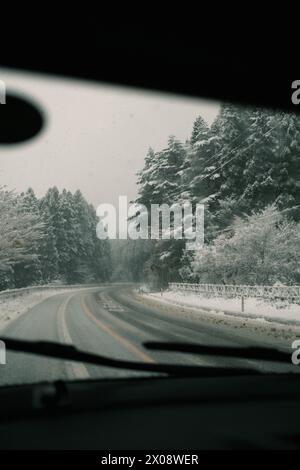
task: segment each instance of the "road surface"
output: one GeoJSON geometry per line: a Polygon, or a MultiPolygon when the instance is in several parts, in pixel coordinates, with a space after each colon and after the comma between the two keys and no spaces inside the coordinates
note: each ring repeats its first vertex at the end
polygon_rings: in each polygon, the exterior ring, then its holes
{"type": "MultiPolygon", "coordinates": [[[[75,289],[71,292],[55,295],[46,299],[12,322],[1,332],[1,336],[32,340],[46,340],[72,344],[83,350],[100,354],[113,358],[150,362],[162,362],[197,365],[226,366],[236,365],[250,367],[254,365],[253,361],[245,360],[238,363],[235,359],[207,357],[169,352],[148,352],[143,346],[144,341],[157,341],[188,342],[212,345],[247,346],[257,344],[257,338],[250,338],[239,332],[208,323],[194,317],[180,315],[180,309],[164,306],[150,306],[139,298],[128,288],[116,285],[94,288],[75,289]]],[[[106,367],[56,360],[34,355],[7,351],[7,364],[0,366],[0,385],[69,379],[82,379],[111,377],[140,376],[141,372],[117,370],[106,367]]],[[[260,362],[259,367],[263,370],[282,370],[285,366],[260,362]]],[[[263,342],[260,346],[266,346],[263,342]]]]}

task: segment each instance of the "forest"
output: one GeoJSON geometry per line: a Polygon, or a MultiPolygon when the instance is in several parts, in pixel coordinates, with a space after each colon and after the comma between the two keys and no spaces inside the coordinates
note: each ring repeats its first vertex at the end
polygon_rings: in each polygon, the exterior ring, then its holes
{"type": "Polygon", "coordinates": [[[111,241],[113,265],[113,279],[123,279],[149,283],[154,287],[164,287],[171,281],[235,284],[255,284],[272,285],[276,283],[291,285],[300,284],[300,119],[297,115],[280,111],[242,107],[230,104],[223,104],[218,115],[210,127],[200,115],[195,121],[189,139],[182,143],[172,135],[169,139],[167,148],[160,150],[149,149],[143,167],[137,176],[138,192],[137,202],[145,205],[182,203],[186,201],[205,204],[205,249],[194,252],[185,250],[185,242],[181,240],[145,240],[111,241]]]}
{"type": "Polygon", "coordinates": [[[104,281],[109,279],[111,267],[109,243],[105,240],[99,240],[96,236],[97,217],[94,207],[88,204],[79,190],[73,194],[65,189],[60,192],[55,186],[49,189],[43,197],[38,199],[31,188],[24,193],[18,194],[5,188],[0,188],[0,290],[35,285],[46,284],[56,281],[69,284],[75,283],[104,281]]]}
{"type": "Polygon", "coordinates": [[[21,194],[0,187],[0,290],[49,283],[56,281],[68,284],[109,281],[128,281],[144,283],[156,288],[162,288],[172,281],[234,284],[291,285],[300,284],[300,117],[280,111],[241,107],[230,104],[223,104],[214,122],[209,126],[201,116],[196,119],[189,138],[183,143],[171,135],[166,149],[156,150],[150,148],[144,160],[144,166],[137,175],[137,197],[135,202],[150,208],[151,204],[200,203],[205,206],[205,244],[202,250],[186,250],[185,240],[101,240],[97,238],[96,227],[99,219],[93,206],[87,202],[79,190],[73,194],[65,189],[50,188],[43,197],[37,198],[32,188],[21,194]]]}

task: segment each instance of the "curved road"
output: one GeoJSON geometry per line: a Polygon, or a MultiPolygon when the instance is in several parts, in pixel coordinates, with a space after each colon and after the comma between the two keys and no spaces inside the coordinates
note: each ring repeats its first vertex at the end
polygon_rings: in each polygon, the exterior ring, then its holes
{"type": "MultiPolygon", "coordinates": [[[[127,288],[115,285],[95,288],[85,288],[49,297],[15,320],[1,332],[2,336],[24,339],[53,341],[73,344],[80,349],[104,355],[108,357],[151,362],[163,362],[199,365],[236,365],[239,361],[226,358],[203,357],[170,352],[150,352],[144,349],[142,343],[146,341],[166,341],[189,342],[216,345],[248,346],[255,343],[239,333],[196,319],[191,315],[181,315],[178,307],[167,307],[163,304],[150,305],[138,298],[127,288]]],[[[79,379],[109,377],[140,376],[141,372],[117,370],[105,367],[92,366],[85,364],[61,361],[23,353],[13,353],[7,350],[7,364],[0,367],[0,385],[56,380],[60,379],[79,379]]],[[[239,366],[253,366],[253,361],[240,361],[239,366]]],[[[270,364],[259,363],[260,368],[271,368],[270,364]]],[[[276,370],[283,366],[273,365],[276,370]]]]}

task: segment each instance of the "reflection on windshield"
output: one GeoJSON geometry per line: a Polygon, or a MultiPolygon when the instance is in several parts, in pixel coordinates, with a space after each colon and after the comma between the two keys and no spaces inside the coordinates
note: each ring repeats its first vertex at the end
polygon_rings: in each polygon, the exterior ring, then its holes
{"type": "MultiPolygon", "coordinates": [[[[4,80],[25,88],[48,109],[49,126],[45,133],[32,144],[12,149],[1,148],[0,230],[0,337],[31,341],[39,340],[73,346],[82,351],[118,361],[133,361],[148,365],[154,372],[157,364],[214,368],[246,368],[263,372],[296,372],[297,341],[300,331],[300,202],[299,198],[300,164],[300,120],[298,116],[276,111],[213,103],[56,80],[26,76],[22,78],[7,73],[4,80]],[[260,353],[227,353],[236,348],[260,348],[260,353]],[[146,342],[159,343],[161,347],[145,348],[146,342]]],[[[4,360],[0,361],[0,384],[70,379],[140,376],[144,371],[111,366],[54,355],[46,357],[31,353],[8,350],[4,360]]]]}

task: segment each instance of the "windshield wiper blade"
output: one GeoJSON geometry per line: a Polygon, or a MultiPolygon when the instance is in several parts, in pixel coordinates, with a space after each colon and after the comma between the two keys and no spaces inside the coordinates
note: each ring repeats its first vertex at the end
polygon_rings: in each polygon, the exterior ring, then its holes
{"type": "Polygon", "coordinates": [[[143,342],[144,347],[150,350],[180,352],[184,353],[206,355],[213,356],[232,357],[242,359],[256,359],[268,361],[274,361],[284,363],[291,363],[291,353],[280,351],[276,349],[257,347],[231,347],[209,346],[197,344],[164,342],[143,342]]]}
{"type": "Polygon", "coordinates": [[[260,375],[259,371],[247,368],[214,367],[201,365],[197,366],[157,363],[151,363],[121,360],[108,358],[104,356],[79,350],[72,345],[63,344],[47,341],[35,341],[6,338],[2,338],[7,350],[22,352],[45,356],[53,358],[102,366],[120,369],[136,370],[144,372],[150,372],[161,373],[170,375],[185,376],[219,376],[242,375],[260,375]]]}

